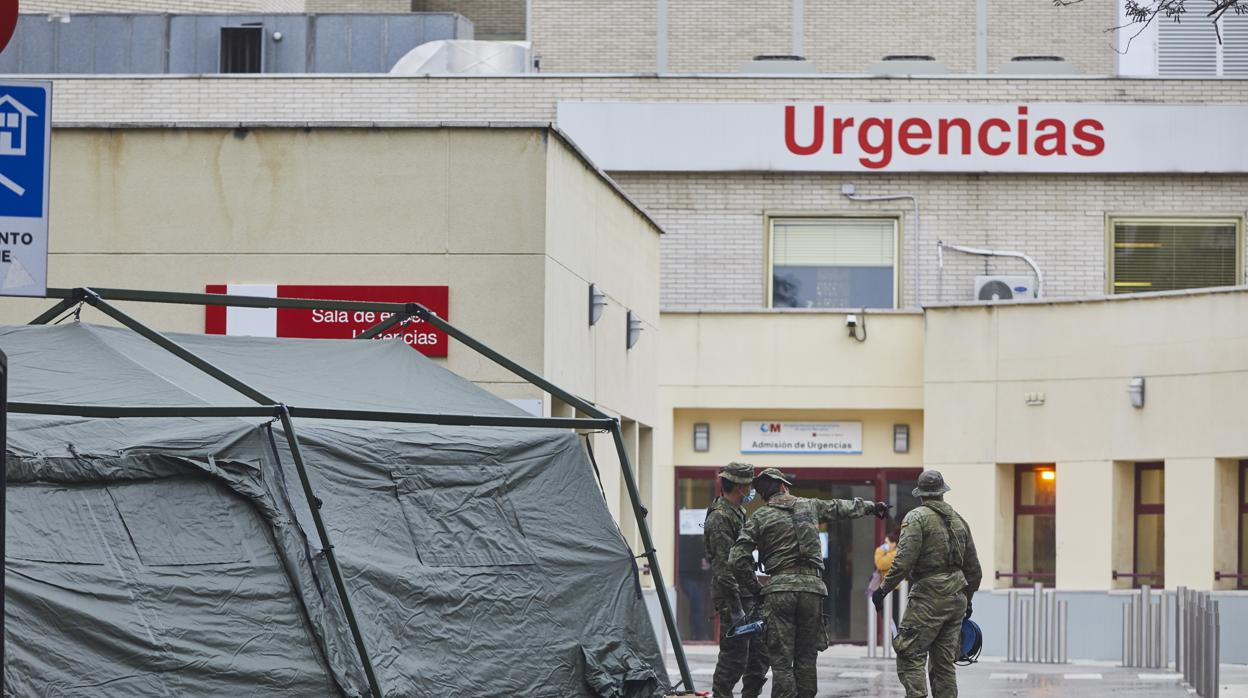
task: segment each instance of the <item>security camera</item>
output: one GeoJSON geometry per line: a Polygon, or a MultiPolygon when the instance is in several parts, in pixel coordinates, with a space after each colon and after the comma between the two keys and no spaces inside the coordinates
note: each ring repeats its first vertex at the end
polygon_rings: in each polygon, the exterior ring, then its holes
{"type": "Polygon", "coordinates": [[[858,325],[858,320],[857,315],[853,314],[847,314],[846,316],[845,325],[848,329],[851,335],[853,335],[858,325]]]}

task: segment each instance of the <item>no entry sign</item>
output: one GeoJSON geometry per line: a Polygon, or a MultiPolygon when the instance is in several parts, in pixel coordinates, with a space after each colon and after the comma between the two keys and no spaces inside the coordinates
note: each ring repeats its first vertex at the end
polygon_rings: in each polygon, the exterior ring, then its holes
{"type": "MultiPolygon", "coordinates": [[[[351,339],[388,318],[388,314],[369,311],[338,311],[330,310],[229,308],[208,306],[206,310],[206,332],[210,334],[329,339],[351,339]]],[[[223,284],[207,286],[207,293],[259,296],[263,297],[423,304],[442,318],[447,318],[449,309],[449,291],[447,286],[365,286],[331,285],[223,284]]],[[[376,338],[380,340],[401,340],[429,357],[447,357],[448,339],[444,333],[418,319],[414,319],[376,338]]]]}

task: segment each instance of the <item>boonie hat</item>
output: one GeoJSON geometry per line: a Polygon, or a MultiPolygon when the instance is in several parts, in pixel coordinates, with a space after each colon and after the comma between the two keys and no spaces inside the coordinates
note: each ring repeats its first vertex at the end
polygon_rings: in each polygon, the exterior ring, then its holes
{"type": "Polygon", "coordinates": [[[912,491],[913,496],[918,497],[930,497],[942,495],[952,489],[945,482],[941,472],[934,470],[925,470],[920,475],[917,482],[917,486],[912,491]]]}
{"type": "Polygon", "coordinates": [[[779,469],[775,468],[766,468],[755,479],[755,481],[765,478],[771,478],[790,486],[793,486],[793,483],[783,475],[779,469]]]}
{"type": "Polygon", "coordinates": [[[722,478],[738,484],[748,484],[752,483],[754,476],[754,468],[751,464],[738,462],[731,462],[723,467],[717,475],[722,478]]]}

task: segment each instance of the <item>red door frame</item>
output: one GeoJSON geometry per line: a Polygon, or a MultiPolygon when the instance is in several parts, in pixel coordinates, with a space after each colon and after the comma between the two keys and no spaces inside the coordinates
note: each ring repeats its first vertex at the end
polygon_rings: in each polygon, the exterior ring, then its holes
{"type": "MultiPolygon", "coordinates": [[[[831,481],[835,484],[874,482],[875,490],[875,501],[885,501],[889,482],[897,480],[916,480],[923,468],[847,468],[795,467],[787,470],[798,474],[805,479],[831,481]]],[[[674,504],[673,516],[676,524],[673,528],[674,583],[679,590],[680,575],[679,542],[680,481],[684,476],[699,479],[710,479],[715,482],[714,496],[719,496],[720,492],[716,475],[721,468],[717,466],[675,466],[673,482],[674,504]]],[[[876,518],[875,523],[875,545],[882,544],[886,530],[885,520],[876,518]]],[[[719,637],[719,616],[713,616],[712,636],[719,637]]],[[[717,644],[716,641],[692,641],[688,644],[717,644]]]]}

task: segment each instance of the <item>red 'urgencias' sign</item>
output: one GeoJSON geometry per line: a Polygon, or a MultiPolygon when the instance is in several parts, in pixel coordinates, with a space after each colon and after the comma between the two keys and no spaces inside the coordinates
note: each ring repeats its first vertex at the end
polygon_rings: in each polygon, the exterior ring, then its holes
{"type": "MultiPolygon", "coordinates": [[[[329,339],[351,339],[388,318],[389,314],[370,311],[280,309],[229,309],[210,305],[206,310],[206,333],[221,334],[329,339]]],[[[447,286],[357,286],[335,285],[222,285],[207,285],[207,292],[286,298],[377,302],[384,303],[421,303],[440,317],[447,318],[449,309],[449,292],[447,286]]],[[[380,335],[376,340],[401,340],[426,355],[433,357],[446,357],[448,352],[448,339],[446,334],[419,319],[413,319],[406,324],[380,335]]]]}

